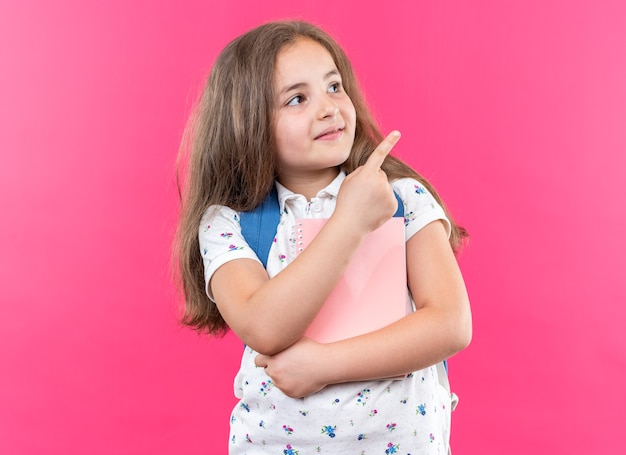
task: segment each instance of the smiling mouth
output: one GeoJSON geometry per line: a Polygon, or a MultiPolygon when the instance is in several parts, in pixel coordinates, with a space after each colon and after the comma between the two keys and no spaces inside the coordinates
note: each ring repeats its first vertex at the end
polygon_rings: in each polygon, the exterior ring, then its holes
{"type": "Polygon", "coordinates": [[[315,140],[328,138],[329,139],[334,138],[340,136],[343,132],[344,128],[342,127],[340,128],[335,128],[327,130],[315,137],[315,140]]]}

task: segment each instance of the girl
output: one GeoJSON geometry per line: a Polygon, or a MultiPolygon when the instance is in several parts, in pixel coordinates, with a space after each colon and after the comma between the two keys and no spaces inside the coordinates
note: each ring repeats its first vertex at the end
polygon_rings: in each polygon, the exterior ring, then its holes
{"type": "Polygon", "coordinates": [[[278,22],[260,26],[234,40],[222,51],[212,70],[196,112],[189,125],[181,151],[191,149],[177,240],[177,253],[186,302],[184,323],[216,335],[232,329],[246,345],[234,390],[240,401],[232,412],[229,454],[305,454],[447,453],[451,398],[438,381],[435,364],[465,348],[471,337],[471,318],[467,293],[453,253],[465,234],[447,215],[434,189],[408,166],[388,154],[400,136],[395,131],[383,139],[366,106],[347,57],[335,41],[317,27],[301,22],[278,22]],[[393,189],[404,202],[408,286],[416,311],[379,331],[324,345],[302,336],[318,312],[366,235],[391,217],[397,206],[393,189]],[[240,233],[239,213],[260,205],[273,186],[277,187],[281,216],[265,270],[240,233]],[[295,219],[318,216],[330,219],[305,251],[295,259],[295,219]]]}

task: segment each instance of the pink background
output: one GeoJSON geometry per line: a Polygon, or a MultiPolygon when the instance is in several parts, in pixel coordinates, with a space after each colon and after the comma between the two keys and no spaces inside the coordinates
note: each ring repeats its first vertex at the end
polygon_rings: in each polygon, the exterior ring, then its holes
{"type": "Polygon", "coordinates": [[[473,304],[476,331],[471,347],[451,360],[451,380],[462,401],[454,415],[453,443],[457,454],[623,453],[626,449],[622,436],[626,375],[624,259],[626,222],[623,182],[626,160],[626,8],[623,1],[389,1],[367,7],[367,2],[284,1],[94,2],[2,1],[0,7],[0,452],[4,454],[225,454],[229,411],[234,402],[231,385],[242,345],[232,337],[214,342],[177,325],[177,304],[170,280],[169,248],[177,212],[174,161],[183,126],[198,87],[220,49],[234,36],[269,19],[301,17],[322,25],[343,44],[361,77],[362,84],[385,130],[399,128],[404,136],[396,152],[433,181],[458,219],[472,234],[471,243],[460,258],[473,304]]]}

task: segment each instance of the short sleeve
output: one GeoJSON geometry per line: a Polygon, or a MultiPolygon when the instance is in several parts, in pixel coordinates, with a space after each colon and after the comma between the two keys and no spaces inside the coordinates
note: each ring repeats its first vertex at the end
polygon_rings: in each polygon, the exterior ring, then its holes
{"type": "Polygon", "coordinates": [[[200,252],[202,257],[204,268],[205,289],[209,298],[215,300],[210,292],[208,284],[214,272],[222,265],[232,260],[239,259],[252,259],[260,262],[254,251],[249,246],[242,235],[240,222],[239,213],[225,206],[213,206],[208,209],[201,221],[198,232],[200,252]]]}
{"type": "Polygon", "coordinates": [[[407,241],[417,232],[430,223],[437,220],[443,220],[448,236],[450,236],[451,230],[451,225],[443,209],[430,192],[417,180],[410,178],[404,178],[395,181],[392,183],[394,190],[400,197],[404,204],[405,237],[407,241]]]}

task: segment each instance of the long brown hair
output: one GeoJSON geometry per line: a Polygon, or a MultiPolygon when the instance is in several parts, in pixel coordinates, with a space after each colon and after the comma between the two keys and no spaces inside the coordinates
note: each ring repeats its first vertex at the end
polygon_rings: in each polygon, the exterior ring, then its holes
{"type": "MultiPolygon", "coordinates": [[[[187,166],[185,179],[179,182],[181,197],[181,210],[174,248],[175,261],[185,300],[183,323],[210,333],[223,333],[228,329],[216,306],[206,295],[203,263],[199,247],[198,231],[202,216],[212,205],[225,205],[237,211],[251,210],[259,204],[270,191],[278,174],[273,126],[275,100],[274,87],[274,70],[277,56],[284,47],[304,38],[313,40],[323,46],[331,55],[342,77],[343,85],[356,110],[355,139],[350,156],[341,168],[348,174],[364,163],[383,137],[364,100],[351,64],[341,47],[326,33],[314,25],[299,21],[284,21],[262,25],[240,36],[228,44],[217,58],[201,96],[186,128],[179,153],[178,163],[179,177],[183,164],[187,166]]],[[[433,187],[410,167],[397,158],[389,156],[381,167],[391,180],[406,177],[416,178],[428,189],[443,207],[442,201],[433,187]]],[[[466,234],[464,229],[457,226],[446,211],[452,225],[450,243],[456,252],[466,234]]]]}

